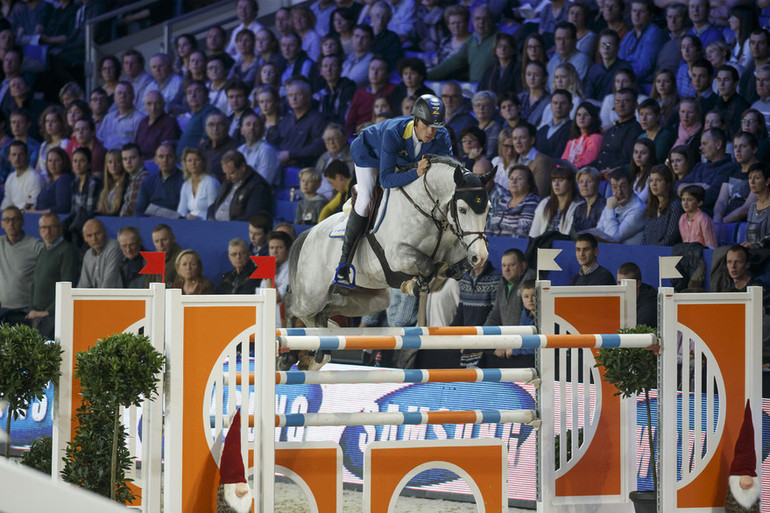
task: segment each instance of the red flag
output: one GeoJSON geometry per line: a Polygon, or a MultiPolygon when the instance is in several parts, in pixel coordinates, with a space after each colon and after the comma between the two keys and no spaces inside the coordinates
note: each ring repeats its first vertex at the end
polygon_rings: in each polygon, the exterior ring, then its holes
{"type": "Polygon", "coordinates": [[[250,279],[274,279],[276,272],[276,261],[275,257],[265,256],[251,256],[252,261],[256,264],[256,268],[250,277],[250,279]]]}
{"type": "Polygon", "coordinates": [[[164,283],[165,281],[165,252],[155,252],[144,251],[139,252],[148,263],[140,270],[139,274],[160,274],[164,283]]]}

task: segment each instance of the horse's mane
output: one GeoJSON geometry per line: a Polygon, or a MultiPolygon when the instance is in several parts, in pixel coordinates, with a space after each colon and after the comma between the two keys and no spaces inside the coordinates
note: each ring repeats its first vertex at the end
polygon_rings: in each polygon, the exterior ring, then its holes
{"type": "MultiPolygon", "coordinates": [[[[435,163],[449,165],[453,170],[458,166],[462,168],[466,172],[468,172],[463,164],[451,157],[442,156],[434,155],[428,158],[431,164],[435,163]]],[[[401,171],[408,171],[417,168],[419,160],[406,167],[401,168],[401,171]]]]}

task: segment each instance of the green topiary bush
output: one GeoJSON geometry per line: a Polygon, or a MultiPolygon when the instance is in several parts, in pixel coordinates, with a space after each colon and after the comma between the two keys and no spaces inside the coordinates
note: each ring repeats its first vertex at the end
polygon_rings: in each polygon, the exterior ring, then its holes
{"type": "Polygon", "coordinates": [[[35,440],[31,446],[29,451],[22,456],[21,464],[50,475],[52,471],[52,455],[53,449],[51,436],[44,436],[35,440]]]}

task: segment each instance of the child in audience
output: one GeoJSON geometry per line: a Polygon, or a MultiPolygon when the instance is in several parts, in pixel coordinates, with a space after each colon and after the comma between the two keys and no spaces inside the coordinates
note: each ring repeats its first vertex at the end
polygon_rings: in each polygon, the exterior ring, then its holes
{"type": "Polygon", "coordinates": [[[705,190],[699,185],[688,185],[682,189],[681,194],[682,205],[684,212],[679,220],[679,227],[683,242],[687,243],[692,242],[698,242],[707,247],[715,248],[717,244],[715,230],[713,221],[708,215],[701,211],[700,207],[705,199],[705,190]]]}
{"type": "Polygon", "coordinates": [[[300,175],[300,190],[304,198],[297,204],[297,206],[294,224],[309,225],[317,225],[319,214],[327,202],[326,198],[318,194],[317,191],[321,184],[321,178],[314,168],[309,167],[301,170],[300,175]]]}

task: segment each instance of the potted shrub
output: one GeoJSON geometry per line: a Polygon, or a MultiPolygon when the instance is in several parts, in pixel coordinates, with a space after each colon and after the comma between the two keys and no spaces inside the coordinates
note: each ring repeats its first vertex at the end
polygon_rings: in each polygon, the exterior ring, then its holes
{"type": "Polygon", "coordinates": [[[76,366],[75,377],[79,379],[82,388],[83,404],[78,410],[77,417],[79,422],[74,439],[68,444],[63,475],[66,480],[105,495],[124,504],[133,499],[133,495],[126,483],[125,472],[130,468],[131,462],[126,444],[126,432],[120,420],[120,407],[139,406],[143,399],[152,399],[157,393],[157,385],[166,357],[155,349],[146,336],[127,333],[120,333],[101,340],[93,347],[76,355],[76,366]]]}
{"type": "MultiPolygon", "coordinates": [[[[658,366],[657,353],[647,348],[601,348],[599,352],[596,366],[604,367],[604,375],[603,380],[615,386],[617,390],[616,395],[620,395],[625,398],[637,396],[644,393],[647,416],[647,428],[649,448],[651,457],[651,467],[653,482],[653,491],[631,491],[630,498],[634,503],[636,513],[655,512],[657,505],[657,467],[655,445],[652,433],[652,419],[649,390],[658,386],[657,376],[658,366]]],[[[617,333],[657,333],[655,329],[645,325],[638,325],[634,328],[622,329],[617,333]]]]}
{"type": "Polygon", "coordinates": [[[62,351],[58,343],[49,342],[35,329],[26,325],[14,325],[3,323],[0,327],[0,399],[8,402],[8,411],[5,430],[9,437],[5,447],[5,458],[10,457],[10,430],[11,418],[18,419],[32,401],[43,397],[48,383],[57,380],[60,373],[61,356],[62,351]]]}

